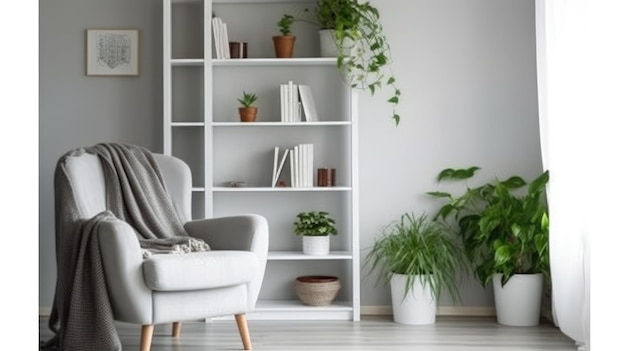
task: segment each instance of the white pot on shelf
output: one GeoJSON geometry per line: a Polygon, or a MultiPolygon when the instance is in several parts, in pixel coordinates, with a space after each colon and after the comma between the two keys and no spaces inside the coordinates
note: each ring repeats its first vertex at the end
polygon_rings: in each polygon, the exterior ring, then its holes
{"type": "Polygon", "coordinates": [[[330,235],[322,236],[312,236],[302,235],[303,251],[304,255],[328,255],[330,251],[329,249],[330,245],[330,235]]]}
{"type": "MultiPolygon", "coordinates": [[[[320,57],[338,57],[339,48],[338,47],[334,40],[334,30],[325,29],[319,31],[320,45],[320,57]]],[[[344,40],[343,52],[345,56],[350,56],[351,51],[354,47],[353,41],[349,39],[344,40]]]]}
{"type": "Polygon", "coordinates": [[[392,299],[393,321],[400,324],[416,325],[435,324],[437,308],[437,301],[433,298],[430,286],[422,284],[420,277],[415,278],[412,288],[405,297],[405,292],[408,276],[403,274],[393,274],[390,283],[392,299]]]}
{"type": "Polygon", "coordinates": [[[492,279],[496,309],[497,323],[509,326],[534,326],[538,325],[540,321],[541,303],[543,287],[543,276],[540,272],[536,274],[514,274],[503,287],[501,283],[502,274],[495,274],[492,279]]]}

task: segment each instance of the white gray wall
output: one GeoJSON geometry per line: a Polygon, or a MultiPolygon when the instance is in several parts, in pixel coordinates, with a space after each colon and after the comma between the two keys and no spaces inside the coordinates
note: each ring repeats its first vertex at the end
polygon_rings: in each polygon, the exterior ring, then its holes
{"type": "Polygon", "coordinates": [[[39,281],[40,291],[39,300],[40,306],[51,307],[56,277],[54,233],[53,178],[54,168],[59,157],[68,150],[101,142],[118,142],[138,144],[154,150],[162,150],[162,3],[156,0],[48,0],[39,2],[40,16],[39,49],[40,59],[39,174],[40,272],[39,281]],[[85,75],[85,29],[90,28],[130,28],[140,28],[141,42],[140,66],[141,72],[140,77],[89,77],[85,75]]]}
{"type": "MultiPolygon", "coordinates": [[[[443,168],[476,165],[483,168],[480,175],[485,176],[518,174],[529,177],[539,174],[541,165],[537,112],[533,0],[370,0],[379,9],[393,50],[394,71],[404,98],[399,106],[402,122],[396,128],[390,118],[390,110],[383,95],[360,94],[361,247],[366,248],[377,234],[380,226],[408,211],[431,211],[436,207],[423,193],[437,188],[433,178],[443,168]]],[[[64,150],[104,141],[118,141],[140,144],[157,151],[161,150],[162,111],[161,2],[157,0],[57,0],[40,2],[40,307],[50,306],[55,282],[52,177],[55,162],[64,150]],[[143,52],[141,78],[92,78],[84,76],[84,29],[95,27],[139,27],[142,32],[143,52]]],[[[363,306],[390,305],[388,287],[375,285],[373,277],[364,277],[361,290],[363,306]]],[[[493,306],[492,294],[469,278],[461,286],[464,306],[493,306]]],[[[445,297],[441,304],[450,305],[450,300],[445,297]]]]}

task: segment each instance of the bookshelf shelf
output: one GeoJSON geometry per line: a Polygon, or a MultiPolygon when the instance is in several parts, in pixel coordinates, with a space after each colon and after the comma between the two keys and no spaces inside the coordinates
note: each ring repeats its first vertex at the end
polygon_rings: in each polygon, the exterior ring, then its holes
{"type": "Polygon", "coordinates": [[[333,187],[213,187],[213,192],[349,192],[353,189],[350,187],[337,186],[333,187]]]}
{"type": "Polygon", "coordinates": [[[350,126],[352,122],[348,121],[320,121],[318,122],[255,122],[251,123],[233,122],[214,122],[212,127],[227,127],[246,128],[269,127],[300,127],[305,128],[327,126],[350,126]]]}
{"type": "Polygon", "coordinates": [[[275,261],[296,261],[301,260],[305,261],[328,260],[351,260],[353,257],[350,251],[332,251],[329,255],[319,256],[305,255],[300,251],[270,251],[268,255],[268,260],[275,261]]]}
{"type": "MultiPolygon", "coordinates": [[[[360,320],[360,278],[358,198],[358,96],[342,79],[336,68],[336,57],[319,57],[317,27],[299,25],[294,58],[284,59],[275,58],[271,37],[276,34],[277,13],[296,12],[316,4],[313,0],[164,0],[164,24],[163,29],[164,153],[181,158],[190,166],[194,186],[192,190],[192,218],[206,218],[251,213],[257,213],[267,218],[270,228],[268,263],[256,310],[248,314],[249,319],[282,320],[360,320]],[[336,221],[340,235],[331,236],[331,253],[325,256],[303,255],[301,239],[293,234],[293,224],[297,213],[312,210],[327,210],[336,221]],[[291,286],[297,277],[303,275],[332,275],[340,277],[342,287],[336,300],[330,306],[310,307],[299,302],[291,286]],[[248,59],[217,59],[212,28],[213,13],[227,25],[229,39],[248,42],[248,59]],[[296,146],[312,144],[314,153],[305,157],[306,187],[291,187],[291,167],[286,151],[296,146]],[[289,106],[300,103],[306,116],[318,116],[306,122],[286,122],[281,96],[281,86],[290,82],[297,85],[300,101],[294,100],[292,89],[289,106]],[[257,93],[258,118],[255,122],[241,123],[237,111],[242,91],[257,93]],[[336,187],[317,186],[317,168],[333,168],[337,170],[336,187]],[[281,172],[273,172],[274,155],[277,147],[282,165],[281,172]],[[278,180],[288,185],[272,187],[275,173],[279,174],[278,180]],[[227,186],[232,182],[245,184],[238,187],[227,186]]],[[[301,116],[299,111],[289,116],[301,116]]]]}
{"type": "Polygon", "coordinates": [[[204,127],[205,123],[203,122],[172,122],[171,125],[173,127],[204,127]]]}
{"type": "Polygon", "coordinates": [[[228,59],[213,59],[211,64],[215,67],[235,67],[258,66],[277,66],[281,67],[290,66],[336,66],[336,58],[321,58],[293,58],[287,59],[265,58],[228,59]]]}
{"type": "Polygon", "coordinates": [[[204,64],[204,59],[172,59],[171,62],[172,66],[203,66],[204,64]]]}

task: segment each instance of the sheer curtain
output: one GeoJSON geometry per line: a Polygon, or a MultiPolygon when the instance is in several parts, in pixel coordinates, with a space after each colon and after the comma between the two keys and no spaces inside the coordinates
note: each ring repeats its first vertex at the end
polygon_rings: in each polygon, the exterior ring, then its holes
{"type": "MultiPolygon", "coordinates": [[[[626,62],[626,30],[622,3],[602,0],[536,0],[536,24],[539,115],[544,168],[550,170],[551,176],[548,192],[550,211],[550,239],[553,317],[557,326],[577,344],[580,350],[590,350],[591,338],[590,248],[592,241],[598,256],[611,256],[603,244],[610,239],[609,250],[617,236],[624,236],[624,223],[613,226],[609,223],[626,215],[626,208],[613,205],[616,198],[623,202],[624,192],[624,170],[626,129],[622,126],[626,119],[624,104],[626,97],[624,66],[626,62]]],[[[603,291],[617,288],[611,283],[600,280],[600,276],[594,275],[594,285],[603,291]]],[[[610,301],[612,308],[621,303],[622,297],[617,302],[610,301]]],[[[620,259],[623,268],[626,255],[622,252],[620,259]]],[[[597,341],[594,328],[594,350],[597,341]]]]}

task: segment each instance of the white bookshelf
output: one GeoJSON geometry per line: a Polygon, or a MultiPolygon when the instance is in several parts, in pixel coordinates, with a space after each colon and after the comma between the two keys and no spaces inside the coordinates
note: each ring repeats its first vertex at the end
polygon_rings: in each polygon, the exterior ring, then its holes
{"type": "MultiPolygon", "coordinates": [[[[256,310],[248,314],[248,318],[275,320],[337,319],[358,321],[360,317],[360,274],[358,212],[358,119],[356,95],[341,79],[336,69],[336,59],[318,57],[319,47],[317,28],[299,23],[294,24],[294,33],[297,37],[294,59],[278,59],[274,57],[271,36],[278,33],[277,20],[285,13],[294,13],[315,2],[302,0],[250,0],[246,1],[164,0],[164,153],[183,158],[193,171],[193,218],[214,217],[244,213],[257,213],[267,217],[270,228],[270,249],[265,276],[256,310]],[[273,148],[278,145],[281,151],[302,143],[315,144],[314,172],[317,168],[328,167],[337,169],[337,184],[333,187],[271,187],[273,148]],[[326,256],[304,255],[301,250],[301,238],[293,234],[293,222],[298,211],[325,210],[337,221],[339,235],[331,237],[331,253],[326,256]],[[279,85],[290,80],[297,84],[305,84],[311,87],[319,120],[315,122],[281,122],[279,85]],[[293,287],[296,278],[302,275],[332,275],[340,277],[342,287],[337,298],[330,306],[314,307],[303,305],[297,300],[293,287]],[[210,19],[212,13],[222,18],[228,27],[229,39],[248,42],[248,59],[215,59],[210,19]],[[257,93],[259,113],[256,123],[239,122],[237,99],[244,90],[257,93]],[[246,182],[240,187],[225,186],[230,182],[246,182]]],[[[288,173],[284,171],[281,180],[288,181],[288,173]]]]}

